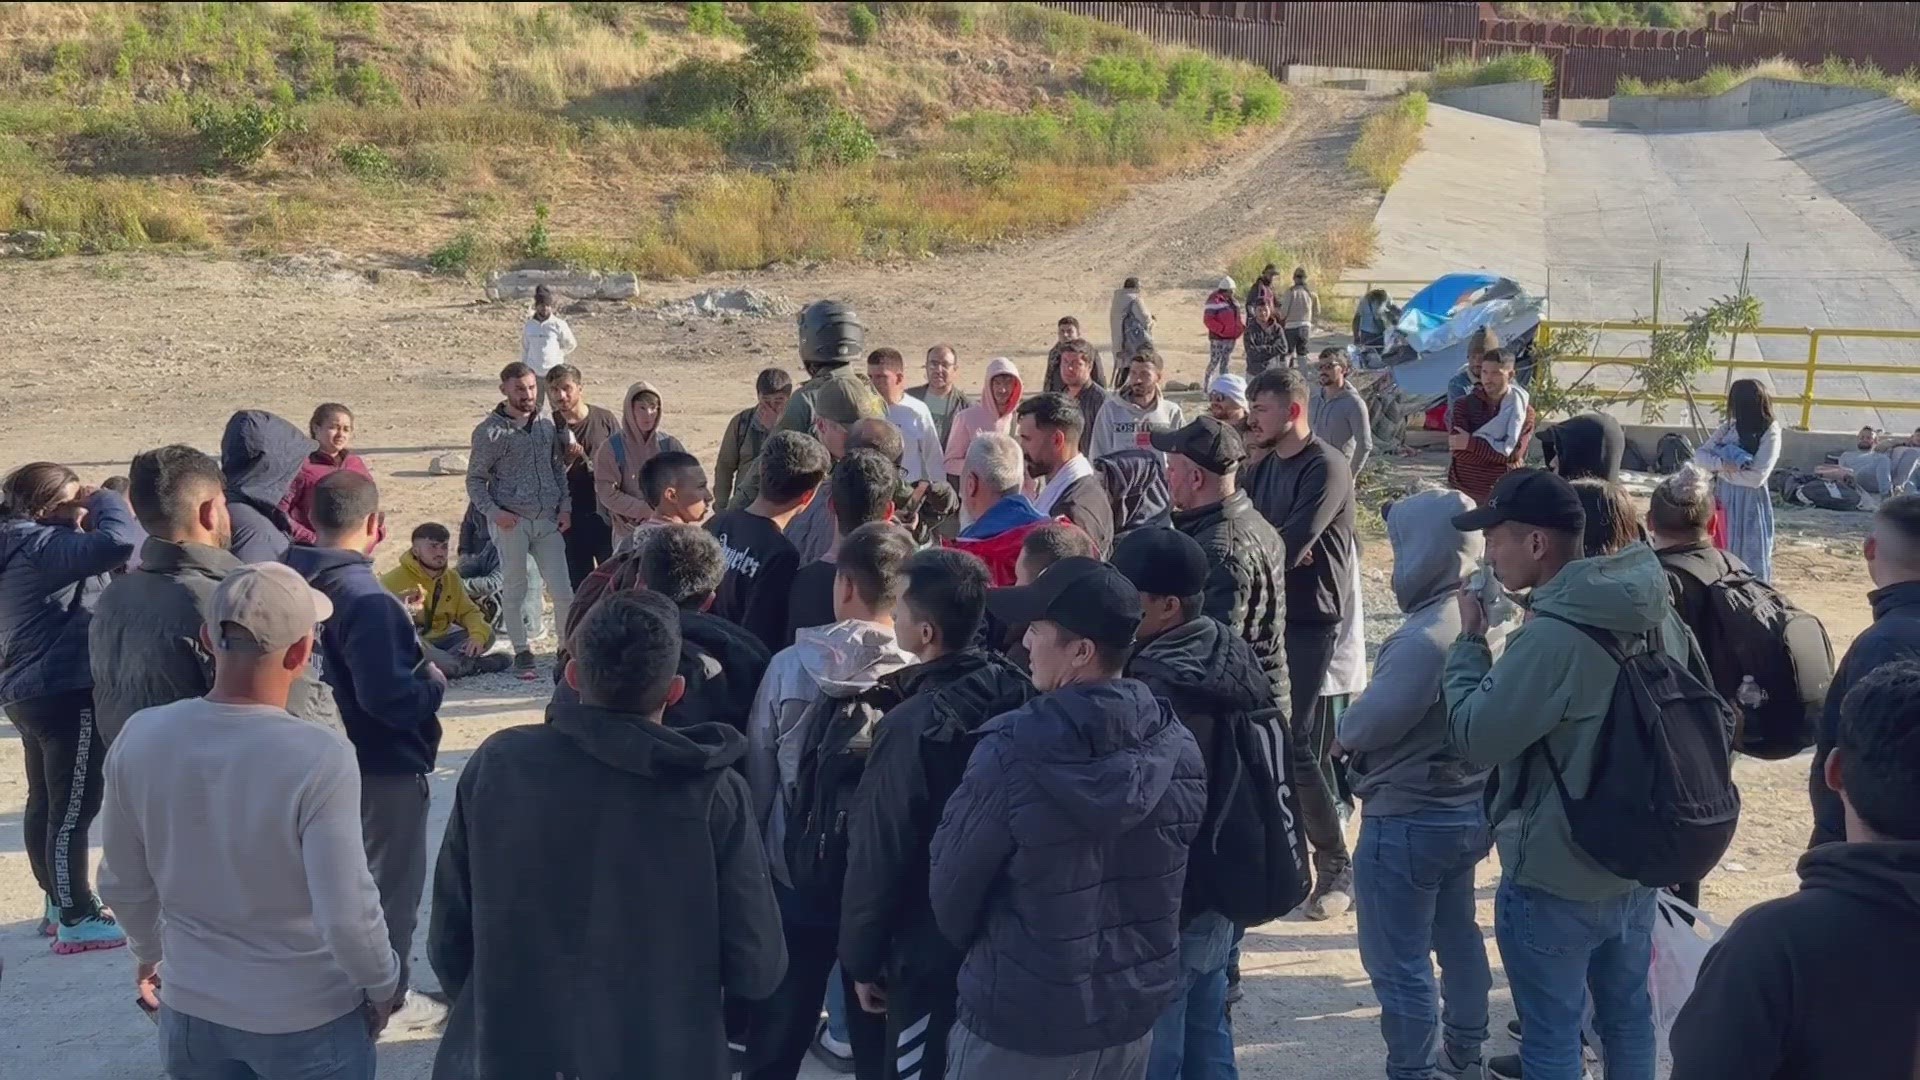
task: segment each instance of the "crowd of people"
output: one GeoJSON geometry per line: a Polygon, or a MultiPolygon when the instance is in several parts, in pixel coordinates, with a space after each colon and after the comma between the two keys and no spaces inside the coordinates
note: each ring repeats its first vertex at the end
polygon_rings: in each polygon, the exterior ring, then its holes
{"type": "Polygon", "coordinates": [[[1283,916],[1354,920],[1393,1080],[1574,1079],[1598,1056],[1610,1080],[1652,1080],[1659,1044],[1649,981],[1656,921],[1690,911],[1739,819],[1732,756],[1814,748],[1814,839],[1799,892],[1737,920],[1670,1029],[1676,1077],[1915,1076],[1920,879],[1920,745],[1908,716],[1920,675],[1920,495],[1880,503],[1866,550],[1876,622],[1824,676],[1803,617],[1769,587],[1772,520],[1765,482],[1782,437],[1759,384],[1734,383],[1727,422],[1642,510],[1619,486],[1620,427],[1597,413],[1539,431],[1551,467],[1526,466],[1537,419],[1499,341],[1477,340],[1450,415],[1448,484],[1383,506],[1400,625],[1366,664],[1355,478],[1373,453],[1371,424],[1340,349],[1306,362],[1315,301],[1302,273],[1280,294],[1270,266],[1239,309],[1230,278],[1208,300],[1208,407],[1193,418],[1171,397],[1137,281],[1115,294],[1110,359],[1064,317],[1037,395],[1010,357],[986,362],[974,397],[952,346],[926,349],[923,385],[838,302],[813,303],[798,319],[803,381],[769,367],[726,429],[712,473],[673,436],[660,391],[636,381],[611,412],[587,402],[573,334],[543,293],[470,445],[462,523],[418,522],[392,570],[372,569],[389,523],[342,404],[317,408],[307,431],[258,409],[233,414],[216,458],[181,443],[137,454],[118,492],[39,461],[0,482],[0,699],[26,750],[26,848],[56,952],[128,947],[170,1078],[372,1077],[382,1029],[443,1026],[436,1078],[795,1077],[809,1052],[866,1080],[1219,1080],[1236,1076],[1233,1024],[1246,930],[1283,916]],[[426,826],[448,679],[508,669],[554,686],[544,723],[496,731],[464,763],[436,862],[426,826]],[[1518,1055],[1489,1055],[1491,966],[1475,911],[1474,874],[1500,848],[1494,933],[1517,1014],[1518,1055]],[[440,990],[412,990],[416,914],[431,893],[424,947],[440,990]],[[96,893],[85,853],[96,814],[106,855],[96,893]],[[1261,322],[1282,326],[1283,348],[1255,356],[1261,322]],[[1730,614],[1772,605],[1788,633],[1730,614]],[[541,669],[545,595],[557,650],[541,669]]]}

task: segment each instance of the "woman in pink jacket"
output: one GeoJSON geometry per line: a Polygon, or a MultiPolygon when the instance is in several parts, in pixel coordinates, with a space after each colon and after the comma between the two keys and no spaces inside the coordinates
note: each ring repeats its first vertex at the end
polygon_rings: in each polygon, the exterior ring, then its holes
{"type": "Polygon", "coordinates": [[[288,516],[292,526],[292,539],[296,544],[313,545],[317,539],[309,517],[313,488],[323,477],[343,468],[372,479],[371,473],[363,459],[349,450],[355,421],[348,406],[337,403],[323,403],[313,412],[309,425],[309,433],[318,445],[299,470],[280,506],[288,516]]]}
{"type": "Polygon", "coordinates": [[[955,415],[945,449],[944,468],[950,482],[958,489],[959,478],[964,469],[968,449],[976,435],[989,431],[1009,435],[1014,435],[1015,413],[1022,398],[1022,381],[1014,362],[1006,357],[996,357],[987,365],[985,384],[978,401],[955,415]]]}

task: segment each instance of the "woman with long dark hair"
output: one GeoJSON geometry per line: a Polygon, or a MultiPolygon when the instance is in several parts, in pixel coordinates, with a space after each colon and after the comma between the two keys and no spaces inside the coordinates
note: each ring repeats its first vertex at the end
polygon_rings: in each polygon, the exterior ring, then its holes
{"type": "Polygon", "coordinates": [[[24,843],[33,873],[47,900],[42,932],[55,938],[54,951],[70,953],[122,946],[126,938],[90,887],[88,829],[100,807],[102,742],[95,729],[87,636],[91,612],[110,575],[132,556],[137,533],[127,502],[111,490],[84,488],[70,468],[38,461],[16,469],[0,483],[0,705],[21,737],[27,773],[24,843]]]}
{"type": "Polygon", "coordinates": [[[371,472],[363,459],[350,450],[354,428],[354,417],[347,405],[329,402],[317,407],[310,419],[309,435],[317,445],[301,466],[279,507],[292,523],[294,543],[311,545],[316,541],[315,533],[309,516],[314,487],[326,476],[343,468],[372,479],[371,472]]]}
{"type": "Polygon", "coordinates": [[[1781,428],[1775,419],[1771,398],[1765,387],[1755,379],[1740,379],[1729,387],[1726,410],[1728,418],[1696,453],[1694,462],[1715,475],[1714,495],[1726,514],[1728,550],[1744,562],[1761,581],[1771,583],[1771,559],[1774,537],[1774,518],[1768,479],[1778,461],[1781,449],[1781,428]]]}

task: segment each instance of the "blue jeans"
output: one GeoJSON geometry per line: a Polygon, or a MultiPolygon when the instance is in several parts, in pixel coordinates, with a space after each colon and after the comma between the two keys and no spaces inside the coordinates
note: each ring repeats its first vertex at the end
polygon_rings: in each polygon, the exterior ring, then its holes
{"type": "Polygon", "coordinates": [[[1476,1060],[1488,1035],[1488,998],[1493,978],[1475,912],[1474,873],[1490,848],[1489,827],[1479,804],[1388,816],[1364,813],[1354,861],[1355,904],[1360,955],[1382,1009],[1381,1028],[1387,1047],[1386,1075],[1393,1080],[1428,1080],[1441,1063],[1442,1036],[1448,1052],[1456,1063],[1476,1060]],[[1441,975],[1437,986],[1430,955],[1439,959],[1441,975]]]}
{"type": "Polygon", "coordinates": [[[1231,1024],[1225,1001],[1227,990],[1226,969],[1236,930],[1224,916],[1210,912],[1197,917],[1182,934],[1180,952],[1185,991],[1170,1004],[1153,1026],[1146,1080],[1238,1080],[1231,1024]]]}
{"type": "Polygon", "coordinates": [[[250,1033],[176,1012],[162,1005],[159,1022],[163,1065],[169,1080],[374,1080],[376,1069],[375,1041],[363,1012],[358,1008],[331,1022],[307,1031],[270,1035],[250,1033]]]}
{"type": "Polygon", "coordinates": [[[834,1039],[843,1044],[849,1043],[849,1034],[846,1017],[848,1003],[846,997],[840,968],[837,961],[827,981],[825,1004],[828,1032],[834,1039]]]}
{"type": "Polygon", "coordinates": [[[1654,1080],[1656,1055],[1652,1008],[1648,984],[1655,902],[1653,890],[1637,886],[1621,896],[1590,902],[1564,899],[1502,878],[1496,900],[1496,933],[1507,977],[1525,1035],[1521,1045],[1522,1072],[1528,1080],[1578,1080],[1582,1074],[1581,1023],[1589,991],[1610,1080],[1654,1080]]]}

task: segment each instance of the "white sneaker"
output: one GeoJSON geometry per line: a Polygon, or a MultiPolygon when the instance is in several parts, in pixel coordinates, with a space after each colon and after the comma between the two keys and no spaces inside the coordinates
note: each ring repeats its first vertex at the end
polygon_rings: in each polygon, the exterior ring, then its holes
{"type": "Polygon", "coordinates": [[[406,1037],[429,1032],[437,1033],[445,1024],[450,1011],[448,1007],[417,991],[409,992],[405,1001],[390,1017],[387,1025],[382,1034],[382,1039],[406,1037]]]}

